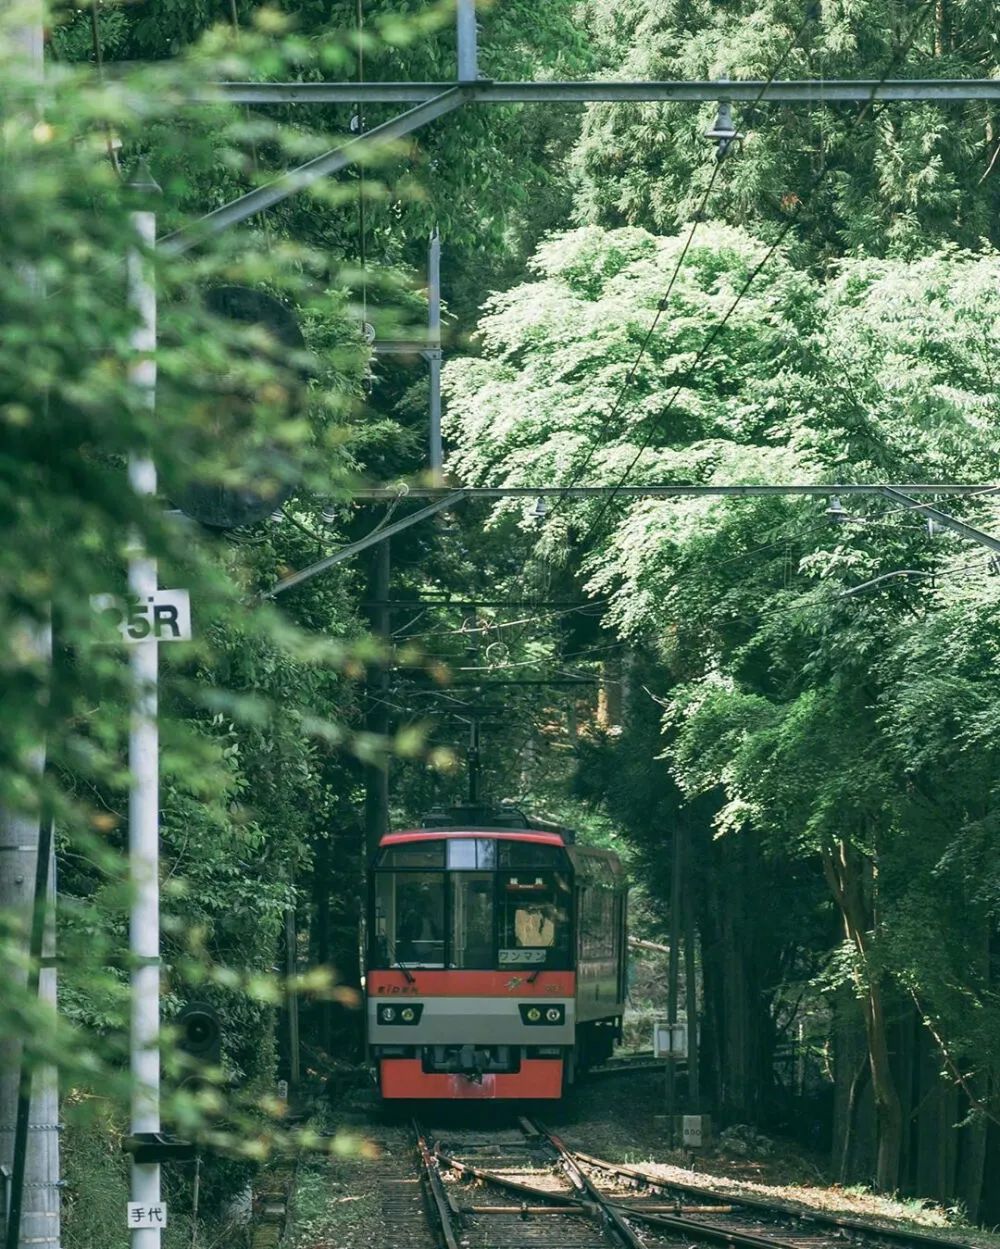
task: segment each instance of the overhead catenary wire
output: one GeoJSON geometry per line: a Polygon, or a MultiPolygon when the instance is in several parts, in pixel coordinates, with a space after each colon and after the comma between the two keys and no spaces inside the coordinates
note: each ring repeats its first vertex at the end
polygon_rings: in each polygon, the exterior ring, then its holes
{"type": "MultiPolygon", "coordinates": [[[[795,212],[782,227],[762,258],[752,270],[721,318],[709,331],[684,374],[674,387],[665,406],[668,412],[685,385],[691,381],[699,366],[760,274],[776,254],[799,219],[802,207],[813,197],[825,178],[830,167],[825,158],[804,196],[797,199],[795,212]]],[[[848,129],[848,135],[855,131],[874,107],[879,87],[884,83],[899,60],[908,54],[934,5],[937,0],[925,0],[923,7],[911,26],[908,36],[890,57],[882,74],[871,90],[868,98],[848,129]]],[[[638,449],[616,485],[606,497],[596,517],[589,527],[583,541],[584,548],[589,545],[621,488],[626,483],[660,427],[661,421],[659,417],[650,423],[649,428],[638,449]]]]}
{"type": "MultiPolygon", "coordinates": [[[[666,289],[658,302],[654,315],[610,411],[602,420],[597,436],[592,442],[584,460],[567,485],[567,490],[577,483],[589,466],[601,445],[601,435],[608,430],[624,405],[626,397],[635,379],[640,364],[647,350],[663,314],[669,306],[669,301],[687,255],[693,243],[698,226],[704,218],[705,210],[724,162],[724,153],[719,150],[709,181],[693,214],[689,231],[669,277],[666,289]]],[[[817,6],[814,0],[809,0],[801,23],[789,39],[767,78],[750,104],[745,125],[751,124],[755,110],[761,102],[807,27],[816,18],[817,6]]],[[[566,495],[559,495],[552,509],[555,513],[565,501],[566,495]]]]}
{"type": "Polygon", "coordinates": [[[455,666],[455,671],[466,672],[490,672],[516,668],[544,666],[554,664],[563,664],[574,659],[588,660],[591,656],[599,655],[622,648],[628,644],[624,641],[619,641],[602,646],[589,648],[571,655],[564,656],[541,657],[534,659],[493,665],[471,666],[455,666]]]}
{"type": "Polygon", "coordinates": [[[445,630],[434,630],[416,634],[401,635],[401,640],[406,642],[435,637],[464,636],[479,634],[488,634],[492,631],[554,620],[573,614],[587,614],[594,607],[599,607],[610,601],[605,598],[559,610],[552,609],[533,616],[528,616],[508,621],[490,621],[472,626],[445,630]]]}

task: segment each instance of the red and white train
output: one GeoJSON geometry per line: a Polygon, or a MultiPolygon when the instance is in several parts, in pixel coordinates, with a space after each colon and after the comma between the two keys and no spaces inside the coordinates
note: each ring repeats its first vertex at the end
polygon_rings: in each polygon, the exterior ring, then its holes
{"type": "Polygon", "coordinates": [[[555,1099],[585,1067],[610,1055],[621,1034],[626,968],[626,883],[621,865],[614,853],[574,844],[570,831],[527,819],[510,806],[493,810],[470,807],[432,814],[420,829],[384,835],[369,872],[366,985],[367,1051],[384,1099],[555,1099]]]}

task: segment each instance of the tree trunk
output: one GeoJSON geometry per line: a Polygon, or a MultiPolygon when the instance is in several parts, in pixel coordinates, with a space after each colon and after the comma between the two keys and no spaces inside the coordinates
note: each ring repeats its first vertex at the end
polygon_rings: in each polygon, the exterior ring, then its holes
{"type": "Polygon", "coordinates": [[[871,968],[868,908],[864,898],[861,856],[842,839],[835,846],[824,848],[822,854],[824,873],[841,913],[846,935],[855,948],[864,968],[863,978],[859,986],[868,1046],[869,1060],[878,1126],[876,1185],[882,1191],[894,1191],[898,1185],[903,1130],[902,1109],[890,1061],[887,1023],[882,980],[871,968]]]}
{"type": "Polygon", "coordinates": [[[619,658],[613,657],[602,662],[600,684],[598,695],[597,721],[600,727],[606,730],[620,726],[622,722],[623,685],[622,666],[619,658]]]}

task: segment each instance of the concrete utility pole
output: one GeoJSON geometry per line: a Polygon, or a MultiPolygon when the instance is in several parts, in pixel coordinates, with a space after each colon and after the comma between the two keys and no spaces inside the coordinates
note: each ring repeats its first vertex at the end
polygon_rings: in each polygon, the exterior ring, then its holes
{"type": "MultiPolygon", "coordinates": [[[[391,558],[390,540],[379,543],[374,555],[370,583],[370,596],[373,602],[372,613],[372,630],[387,653],[370,669],[367,686],[368,708],[366,716],[366,730],[382,738],[388,734],[390,723],[387,701],[389,686],[389,663],[388,650],[391,644],[391,616],[388,604],[390,590],[391,558]]],[[[374,854],[384,833],[388,831],[389,805],[389,760],[384,759],[365,765],[365,846],[368,857],[374,854]]]]}
{"type": "MultiPolygon", "coordinates": [[[[61,1242],[58,1076],[54,1067],[43,1065],[21,1083],[23,1047],[17,1037],[0,1040],[0,1223],[10,1249],[58,1249],[61,1242]],[[19,1101],[21,1105],[22,1147],[14,1158],[19,1101]],[[8,1202],[15,1200],[20,1218],[10,1224],[8,1202]],[[14,1194],[10,1185],[16,1170],[21,1192],[14,1194]]],[[[0,809],[0,912],[16,921],[25,957],[6,974],[23,987],[28,985],[30,937],[36,908],[35,883],[47,877],[41,968],[38,974],[38,1000],[56,1013],[55,927],[54,912],[55,884],[54,852],[51,840],[41,876],[38,869],[42,811],[24,814],[0,809]]],[[[44,42],[41,6],[21,0],[0,0],[0,18],[14,12],[24,23],[7,31],[11,47],[23,56],[26,66],[41,80],[44,70],[44,42]]],[[[26,622],[23,651],[43,665],[51,665],[51,629],[26,622]]],[[[45,764],[45,744],[40,741],[29,758],[29,767],[41,779],[45,764]]]]}
{"type": "Polygon", "coordinates": [[[458,77],[459,82],[475,82],[478,78],[478,57],[476,11],[476,0],[457,0],[456,18],[458,77]]]}
{"type": "Polygon", "coordinates": [[[439,233],[435,227],[430,239],[428,258],[428,349],[426,353],[430,370],[429,466],[434,477],[437,481],[443,466],[441,423],[441,301],[440,268],[441,247],[439,233]]]}
{"type": "MultiPolygon", "coordinates": [[[[131,1134],[135,1136],[160,1133],[159,902],[158,642],[154,631],[147,640],[135,643],[129,651],[133,693],[129,741],[129,768],[132,779],[129,800],[129,878],[132,896],[130,922],[131,988],[130,1054],[131,1077],[131,1134]]],[[[139,319],[130,344],[139,358],[130,368],[130,378],[147,407],[155,407],[156,296],[148,252],[155,246],[156,214],[150,211],[137,211],[130,214],[137,241],[128,256],[128,298],[139,319]]],[[[162,1211],[160,1163],[132,1162],[130,1204],[141,1209],[144,1221],[151,1211],[162,1211]]],[[[157,565],[134,536],[127,577],[131,594],[143,604],[156,594],[158,578],[157,565]]],[[[150,457],[136,452],[129,458],[128,477],[135,494],[146,496],[156,493],[156,468],[150,457]]],[[[160,1249],[160,1226],[131,1226],[132,1249],[160,1249]]],[[[143,170],[132,183],[132,191],[150,195],[159,189],[143,170]]]]}

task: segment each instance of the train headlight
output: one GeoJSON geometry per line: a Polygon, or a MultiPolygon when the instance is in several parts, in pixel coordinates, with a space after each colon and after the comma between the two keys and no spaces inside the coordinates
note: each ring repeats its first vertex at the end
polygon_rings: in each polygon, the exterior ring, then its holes
{"type": "Polygon", "coordinates": [[[410,1003],[404,1006],[399,1007],[387,1004],[380,1004],[377,1009],[377,1020],[379,1024],[396,1026],[413,1025],[419,1024],[422,1012],[424,1007],[422,1003],[410,1003]]]}
{"type": "Polygon", "coordinates": [[[538,1025],[560,1025],[565,1023],[566,1013],[565,1004],[530,1004],[520,1003],[519,1008],[523,1024],[531,1026],[538,1025]]]}

